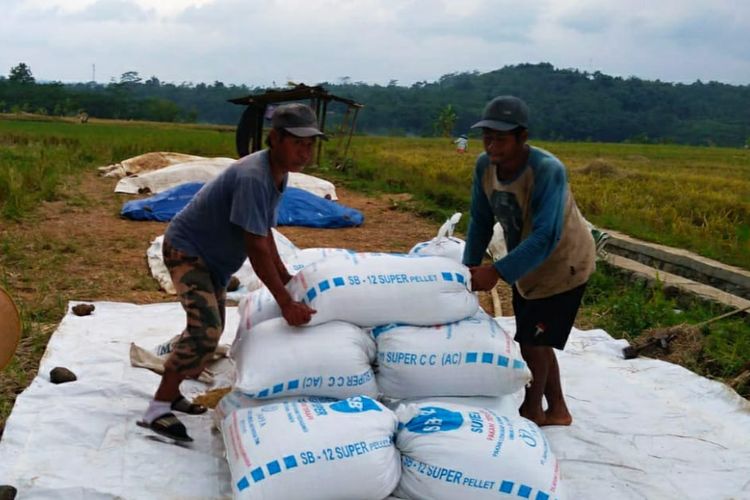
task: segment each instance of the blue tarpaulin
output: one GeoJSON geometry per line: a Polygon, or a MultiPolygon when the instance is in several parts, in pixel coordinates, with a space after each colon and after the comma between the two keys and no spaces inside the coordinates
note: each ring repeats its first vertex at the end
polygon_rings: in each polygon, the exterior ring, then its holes
{"type": "Polygon", "coordinates": [[[204,183],[196,182],[179,185],[148,198],[129,201],[124,204],[121,212],[121,216],[135,220],[150,220],[166,222],[171,220],[193,197],[200,189],[204,183]]]}
{"type": "MultiPolygon", "coordinates": [[[[364,216],[358,210],[348,207],[301,189],[292,187],[287,187],[280,201],[278,219],[279,225],[325,228],[334,228],[358,226],[364,222],[364,216]]],[[[152,220],[165,222],[170,220],[187,204],[203,185],[203,183],[185,183],[148,198],[126,202],[121,211],[121,216],[135,220],[152,220]]]]}
{"type": "Polygon", "coordinates": [[[357,210],[343,205],[298,188],[287,187],[279,203],[278,225],[314,227],[321,228],[336,228],[358,226],[362,224],[364,220],[363,214],[357,210]]]}

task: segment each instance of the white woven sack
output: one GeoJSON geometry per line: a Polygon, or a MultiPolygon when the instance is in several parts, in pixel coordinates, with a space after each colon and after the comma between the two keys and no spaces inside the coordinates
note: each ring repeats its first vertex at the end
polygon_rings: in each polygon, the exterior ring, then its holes
{"type": "MultiPolygon", "coordinates": [[[[289,272],[293,275],[310,263],[319,261],[327,258],[345,253],[350,253],[352,250],[336,248],[312,248],[302,249],[281,247],[277,236],[276,242],[279,252],[280,257],[289,272]]],[[[241,268],[234,275],[239,279],[241,287],[239,291],[243,295],[258,289],[264,286],[262,282],[257,276],[248,259],[246,259],[241,268]]],[[[276,236],[282,234],[274,230],[276,236]]]]}
{"type": "Polygon", "coordinates": [[[341,257],[349,254],[356,253],[351,250],[342,248],[325,248],[310,248],[298,250],[295,254],[290,256],[285,263],[291,274],[295,274],[308,265],[312,263],[317,262],[331,258],[341,257]]]}
{"type": "MultiPolygon", "coordinates": [[[[247,268],[244,277],[240,277],[240,282],[251,283],[255,280],[256,284],[245,284],[246,289],[250,291],[249,295],[243,288],[231,297],[239,300],[239,310],[241,317],[241,322],[247,329],[265,320],[281,316],[281,311],[276,301],[270,292],[255,274],[247,260],[246,262],[247,268]]],[[[295,274],[308,265],[328,258],[342,256],[352,253],[352,250],[335,248],[311,248],[294,251],[282,256],[282,260],[291,274],[295,274]]]]}
{"type": "Polygon", "coordinates": [[[258,407],[271,404],[279,404],[285,402],[297,402],[322,403],[335,402],[338,398],[333,398],[309,396],[301,396],[268,400],[252,398],[238,390],[233,389],[222,397],[216,405],[212,414],[213,423],[218,430],[222,430],[221,426],[223,421],[234,412],[241,409],[258,407]]]}
{"type": "Polygon", "coordinates": [[[499,415],[517,415],[525,395],[525,390],[523,389],[517,392],[512,394],[494,397],[482,396],[437,396],[420,398],[394,399],[384,397],[378,398],[382,403],[389,408],[395,411],[400,405],[421,405],[425,403],[433,404],[438,403],[458,404],[459,405],[486,408],[494,412],[499,415]]]}
{"type": "Polygon", "coordinates": [[[287,286],[294,299],[305,302],[318,311],[312,316],[311,324],[318,324],[333,320],[344,320],[364,327],[375,326],[395,322],[420,325],[428,325],[448,323],[474,315],[478,307],[477,297],[469,291],[470,275],[468,268],[448,258],[432,256],[428,257],[410,256],[404,254],[350,253],[310,264],[297,273],[287,286]]]}
{"type": "Polygon", "coordinates": [[[402,454],[402,478],[394,495],[409,498],[428,498],[434,500],[465,498],[480,499],[515,498],[529,498],[538,500],[565,499],[561,488],[559,463],[541,429],[534,423],[519,416],[505,416],[484,408],[437,402],[426,402],[418,405],[403,405],[398,408],[399,426],[396,443],[402,454]]]}
{"type": "Polygon", "coordinates": [[[378,396],[378,390],[371,365],[375,357],[375,344],[371,337],[358,326],[340,321],[334,321],[314,326],[291,327],[283,318],[273,318],[247,330],[241,324],[230,354],[236,365],[237,378],[235,388],[253,398],[264,399],[291,396],[322,396],[342,399],[357,395],[378,396]]]}
{"type": "Polygon", "coordinates": [[[491,317],[480,309],[474,316],[454,323],[429,327],[405,325],[390,325],[373,328],[372,332],[377,344],[377,381],[383,395],[392,398],[417,398],[435,396],[500,396],[514,393],[525,386],[531,379],[531,374],[521,355],[520,348],[511,335],[507,332],[491,317]]]}
{"type": "Polygon", "coordinates": [[[233,497],[240,499],[286,500],[291,499],[320,500],[380,500],[391,494],[398,482],[401,470],[399,454],[392,441],[398,424],[394,413],[376,401],[366,397],[356,397],[331,403],[287,402],[237,410],[222,422],[222,429],[232,481],[233,497]]]}
{"type": "Polygon", "coordinates": [[[465,245],[465,241],[459,238],[453,237],[453,232],[456,225],[460,220],[462,214],[458,211],[442,225],[438,232],[437,236],[431,240],[416,244],[409,252],[408,254],[426,256],[441,256],[450,258],[460,263],[462,262],[465,245]]]}
{"type": "MultiPolygon", "coordinates": [[[[473,315],[478,309],[478,298],[469,291],[470,275],[468,268],[448,258],[435,256],[423,257],[400,254],[357,253],[341,250],[319,261],[308,264],[294,275],[286,287],[294,299],[307,303],[318,312],[311,318],[311,325],[337,320],[345,321],[366,327],[398,322],[419,325],[430,325],[453,322],[473,315]]],[[[281,316],[281,311],[269,290],[263,287],[241,298],[239,306],[242,324],[248,329],[266,320],[281,316]]]]}
{"type": "Polygon", "coordinates": [[[240,321],[238,329],[241,328],[248,330],[261,323],[270,319],[282,317],[281,311],[275,299],[266,286],[264,286],[244,295],[241,296],[238,306],[238,310],[240,315],[240,321]]]}

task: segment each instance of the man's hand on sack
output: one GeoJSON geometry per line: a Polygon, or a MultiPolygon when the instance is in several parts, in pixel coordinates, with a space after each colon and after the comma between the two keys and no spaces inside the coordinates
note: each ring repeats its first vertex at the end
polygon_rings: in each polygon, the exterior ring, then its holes
{"type": "Polygon", "coordinates": [[[281,307],[282,315],[289,325],[294,326],[300,326],[310,322],[312,315],[318,311],[301,302],[290,301],[281,307]]]}
{"type": "Polygon", "coordinates": [[[470,267],[471,277],[471,287],[472,291],[490,291],[497,283],[500,277],[495,267],[490,264],[485,265],[470,267]]]}

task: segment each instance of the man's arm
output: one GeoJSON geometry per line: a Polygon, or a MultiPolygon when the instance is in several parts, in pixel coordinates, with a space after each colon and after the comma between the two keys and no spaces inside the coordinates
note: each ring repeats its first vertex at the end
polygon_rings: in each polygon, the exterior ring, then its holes
{"type": "Polygon", "coordinates": [[[316,311],[305,304],[294,301],[286,289],[284,279],[276,265],[276,261],[280,261],[275,244],[268,241],[273,238],[272,233],[267,236],[260,236],[245,232],[244,236],[246,252],[253,268],[257,275],[270,291],[281,309],[283,316],[290,325],[298,326],[309,322],[312,316],[316,311]]]}
{"type": "Polygon", "coordinates": [[[481,158],[475,169],[473,178],[470,217],[465,248],[462,260],[465,266],[475,266],[480,264],[485,253],[492,236],[494,221],[494,215],[492,211],[486,195],[482,187],[482,178],[489,162],[484,163],[481,158]]]}
{"type": "Polygon", "coordinates": [[[482,186],[482,179],[490,161],[485,157],[480,157],[475,168],[473,180],[469,227],[462,262],[470,267],[471,277],[471,290],[476,291],[486,291],[492,289],[500,277],[492,265],[480,265],[492,237],[495,218],[486,195],[482,186]]]}
{"type": "Polygon", "coordinates": [[[271,248],[271,252],[273,256],[274,265],[282,281],[282,283],[286,285],[288,283],[292,276],[288,271],[286,266],[281,259],[279,254],[278,249],[275,243],[275,239],[273,235],[273,231],[269,231],[269,233],[266,237],[271,248]]]}

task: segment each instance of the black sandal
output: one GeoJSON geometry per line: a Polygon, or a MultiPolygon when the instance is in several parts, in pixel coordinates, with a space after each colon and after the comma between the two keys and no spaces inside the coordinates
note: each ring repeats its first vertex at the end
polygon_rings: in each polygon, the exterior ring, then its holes
{"type": "Polygon", "coordinates": [[[187,433],[186,428],[173,413],[169,412],[160,416],[149,424],[144,421],[138,421],[137,425],[141,427],[147,428],[159,435],[166,437],[175,441],[184,442],[192,442],[193,440],[187,433]]]}
{"type": "Polygon", "coordinates": [[[171,403],[171,410],[191,415],[197,415],[205,413],[207,411],[207,407],[199,404],[193,403],[187,400],[184,396],[181,395],[171,403]]]}

